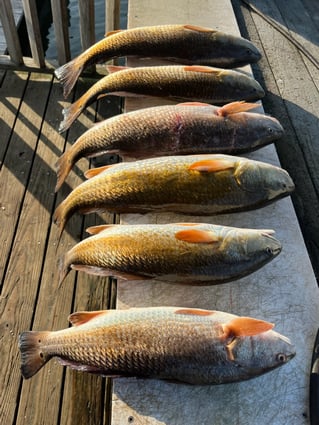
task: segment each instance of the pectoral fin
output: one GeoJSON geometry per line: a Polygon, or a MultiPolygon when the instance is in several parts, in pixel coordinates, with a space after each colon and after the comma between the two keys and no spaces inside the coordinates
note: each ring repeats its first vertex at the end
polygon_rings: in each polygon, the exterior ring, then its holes
{"type": "Polygon", "coordinates": [[[99,174],[112,167],[117,164],[111,164],[107,165],[90,169],[85,172],[84,174],[87,179],[89,179],[99,174]]]}
{"type": "Polygon", "coordinates": [[[103,231],[111,228],[115,226],[114,224],[107,224],[103,225],[91,226],[86,229],[86,232],[90,234],[90,235],[94,235],[98,234],[103,231]]]}
{"type": "Polygon", "coordinates": [[[215,312],[213,311],[201,309],[194,309],[188,308],[190,309],[180,309],[175,311],[175,314],[189,315],[202,316],[207,316],[215,314],[215,312]]]}
{"type": "Polygon", "coordinates": [[[244,336],[254,336],[267,331],[271,330],[274,326],[272,323],[252,318],[248,317],[238,317],[223,325],[222,326],[224,333],[223,337],[228,338],[244,336]]]}
{"type": "Polygon", "coordinates": [[[106,310],[101,310],[99,311],[82,311],[73,313],[69,315],[68,320],[73,326],[78,326],[88,322],[93,319],[101,315],[107,314],[110,311],[106,310]]]}
{"type": "Polygon", "coordinates": [[[184,28],[192,31],[200,32],[213,33],[218,31],[216,30],[212,30],[212,29],[199,26],[191,25],[188,24],[184,25],[184,28]]]}
{"type": "Polygon", "coordinates": [[[182,230],[175,233],[175,238],[182,241],[192,243],[215,243],[219,241],[218,235],[217,235],[212,231],[208,231],[192,229],[188,229],[186,230],[182,230]]]}
{"type": "MultiPolygon", "coordinates": [[[[187,65],[189,66],[184,66],[184,70],[188,72],[195,72],[212,73],[216,73],[216,70],[211,68],[212,67],[197,65],[187,65]]],[[[220,72],[219,70],[218,72],[220,72]]]]}
{"type": "Polygon", "coordinates": [[[124,66],[108,65],[107,64],[106,68],[109,73],[110,74],[124,70],[128,69],[131,67],[124,66]]]}
{"type": "Polygon", "coordinates": [[[189,169],[193,171],[206,172],[216,172],[223,171],[234,168],[235,167],[235,163],[234,162],[227,159],[211,159],[207,160],[203,160],[195,162],[189,166],[189,169]]]}
{"type": "Polygon", "coordinates": [[[255,103],[248,103],[244,101],[235,101],[237,102],[232,102],[225,105],[221,107],[216,110],[216,115],[225,117],[236,113],[243,112],[260,107],[260,105],[255,103]]]}
{"type": "Polygon", "coordinates": [[[120,29],[116,30],[108,31],[105,35],[105,37],[108,37],[112,35],[116,34],[120,32],[123,32],[123,30],[120,29]]]}

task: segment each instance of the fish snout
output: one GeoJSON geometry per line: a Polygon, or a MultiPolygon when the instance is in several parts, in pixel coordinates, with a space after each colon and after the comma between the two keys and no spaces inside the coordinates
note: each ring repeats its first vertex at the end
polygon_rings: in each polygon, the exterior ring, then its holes
{"type": "Polygon", "coordinates": [[[262,98],[265,96],[265,92],[261,85],[260,86],[259,82],[253,79],[252,80],[253,82],[251,92],[251,97],[248,99],[246,100],[257,100],[262,98]]]}

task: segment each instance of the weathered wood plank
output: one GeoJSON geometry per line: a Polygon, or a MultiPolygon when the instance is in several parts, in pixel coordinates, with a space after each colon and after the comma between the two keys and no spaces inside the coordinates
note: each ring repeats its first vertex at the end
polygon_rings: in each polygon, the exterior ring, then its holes
{"type": "Polygon", "coordinates": [[[95,43],[95,19],[94,4],[94,0],[79,0],[79,4],[80,26],[80,31],[82,50],[85,50],[95,43]]]}
{"type": "Polygon", "coordinates": [[[2,142],[0,145],[0,162],[2,167],[4,156],[10,139],[21,102],[27,81],[27,74],[20,74],[9,72],[2,78],[4,78],[1,85],[1,94],[0,123],[0,127],[2,142]]]}
{"type": "Polygon", "coordinates": [[[106,23],[105,28],[106,32],[116,29],[120,28],[120,0],[108,0],[106,3],[106,10],[105,15],[106,13],[105,21],[106,23]]]}
{"type": "Polygon", "coordinates": [[[51,4],[53,21],[56,40],[58,59],[60,66],[70,60],[70,47],[68,29],[68,15],[66,2],[62,0],[51,0],[51,4]]]}
{"type": "Polygon", "coordinates": [[[26,22],[29,41],[32,54],[32,57],[39,68],[43,68],[45,65],[44,53],[43,48],[41,35],[40,28],[37,11],[36,2],[35,0],[22,0],[24,13],[26,22]]]}
{"type": "MultiPolygon", "coordinates": [[[[62,101],[62,91],[59,83],[55,81],[50,97],[45,123],[42,130],[40,142],[37,151],[37,157],[42,158],[47,167],[48,173],[47,177],[41,173],[40,177],[43,181],[42,193],[47,193],[49,203],[47,207],[48,213],[45,233],[47,240],[46,250],[43,257],[42,273],[38,278],[39,287],[37,297],[34,301],[34,318],[32,324],[26,324],[24,330],[32,328],[36,330],[54,330],[64,328],[68,326],[67,318],[72,310],[76,278],[74,274],[69,276],[62,287],[58,289],[58,259],[74,242],[80,233],[82,225],[82,217],[74,217],[61,239],[59,247],[57,249],[57,228],[52,222],[52,212],[55,207],[54,189],[56,181],[56,176],[54,170],[54,165],[64,148],[65,141],[63,136],[58,133],[57,128],[62,116],[62,106],[66,106],[66,102],[62,101]]],[[[58,423],[60,415],[60,405],[63,392],[64,372],[62,367],[53,361],[32,379],[23,382],[18,415],[18,423],[22,424],[24,420],[30,423],[46,423],[49,419],[52,424],[58,423]]],[[[60,203],[66,192],[71,190],[70,186],[64,185],[63,189],[57,196],[56,202],[60,203]]],[[[81,180],[81,176],[72,173],[69,180],[75,185],[81,180]]],[[[71,133],[76,134],[83,129],[83,124],[79,123],[72,128],[71,133]]]]}
{"type": "Polygon", "coordinates": [[[14,240],[0,298],[1,332],[2,338],[0,348],[1,358],[4,366],[0,369],[2,386],[6,390],[1,393],[0,413],[1,423],[12,424],[16,408],[18,390],[21,382],[17,341],[18,334],[25,326],[29,327],[31,322],[36,294],[38,277],[41,271],[42,257],[46,239],[46,235],[43,231],[45,224],[46,209],[39,203],[39,197],[48,195],[41,185],[40,173],[36,175],[38,186],[29,186],[27,192],[28,178],[33,163],[34,152],[37,143],[47,99],[51,84],[51,77],[39,74],[31,76],[25,93],[8,151],[0,175],[1,187],[1,197],[6,207],[6,216],[2,218],[1,222],[8,240],[14,240]],[[22,212],[17,223],[19,211],[23,204],[22,212]]]}
{"type": "Polygon", "coordinates": [[[9,53],[13,62],[17,64],[21,64],[23,62],[22,57],[22,53],[18,35],[15,23],[14,17],[10,0],[2,0],[0,3],[0,19],[2,23],[3,29],[5,36],[9,53]]]}

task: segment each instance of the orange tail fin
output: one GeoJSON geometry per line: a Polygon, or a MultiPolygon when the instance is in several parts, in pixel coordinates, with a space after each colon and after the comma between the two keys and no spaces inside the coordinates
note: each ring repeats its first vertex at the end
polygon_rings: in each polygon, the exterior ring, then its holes
{"type": "Polygon", "coordinates": [[[66,151],[61,155],[56,164],[57,181],[55,189],[56,193],[61,187],[71,170],[73,166],[73,162],[69,151],[66,151]]]}

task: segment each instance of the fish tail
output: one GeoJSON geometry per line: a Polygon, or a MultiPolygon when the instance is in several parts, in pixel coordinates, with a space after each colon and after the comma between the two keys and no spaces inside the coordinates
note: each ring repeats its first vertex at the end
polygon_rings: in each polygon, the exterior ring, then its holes
{"type": "Polygon", "coordinates": [[[67,210],[63,201],[56,209],[53,218],[54,223],[58,226],[59,231],[58,236],[58,241],[57,245],[59,244],[61,237],[67,221],[70,215],[67,210]]]}
{"type": "Polygon", "coordinates": [[[59,275],[59,279],[58,288],[60,288],[63,282],[70,271],[71,269],[69,261],[67,261],[68,257],[68,253],[66,253],[66,254],[61,257],[60,257],[58,265],[59,275]]]}
{"type": "Polygon", "coordinates": [[[39,331],[26,331],[19,335],[19,347],[21,354],[21,373],[24,378],[27,379],[31,378],[34,375],[50,360],[51,356],[43,352],[41,348],[41,343],[43,338],[47,336],[50,333],[46,331],[41,332],[39,331]]]}
{"type": "Polygon", "coordinates": [[[54,73],[58,80],[62,82],[63,88],[63,94],[65,98],[67,98],[74,86],[77,80],[83,69],[84,65],[84,61],[82,57],[78,57],[61,66],[54,71],[54,73]]]}
{"type": "Polygon", "coordinates": [[[55,192],[57,192],[61,187],[71,170],[73,165],[72,157],[70,153],[70,149],[62,154],[56,163],[57,183],[56,182],[55,192]]]}
{"type": "Polygon", "coordinates": [[[64,118],[59,127],[59,132],[61,133],[69,129],[72,124],[76,119],[82,112],[86,105],[88,97],[88,92],[87,92],[77,100],[68,107],[63,109],[62,113],[64,118]]]}

